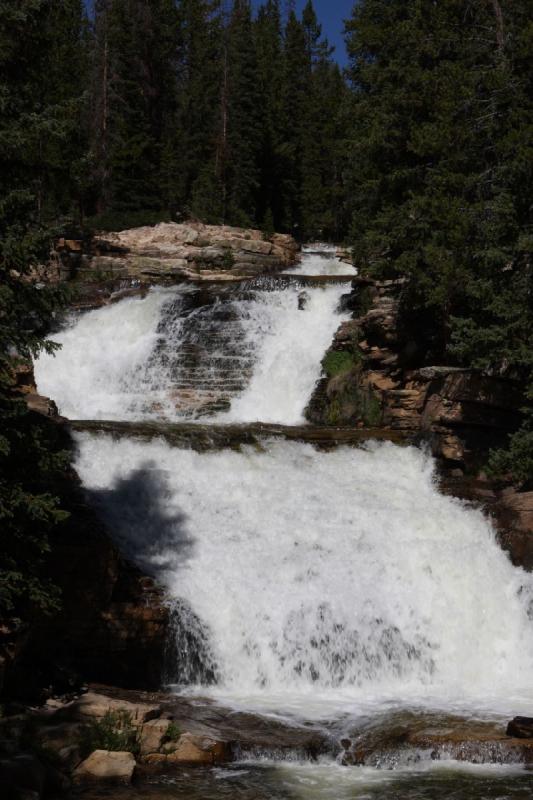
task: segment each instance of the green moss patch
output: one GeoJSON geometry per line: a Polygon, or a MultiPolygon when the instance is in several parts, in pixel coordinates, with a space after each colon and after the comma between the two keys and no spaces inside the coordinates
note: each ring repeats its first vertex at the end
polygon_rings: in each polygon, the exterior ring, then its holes
{"type": "Polygon", "coordinates": [[[322,365],[324,370],[329,377],[333,377],[350,371],[357,364],[355,357],[351,352],[344,350],[340,351],[331,351],[327,353],[323,360],[322,365]]]}

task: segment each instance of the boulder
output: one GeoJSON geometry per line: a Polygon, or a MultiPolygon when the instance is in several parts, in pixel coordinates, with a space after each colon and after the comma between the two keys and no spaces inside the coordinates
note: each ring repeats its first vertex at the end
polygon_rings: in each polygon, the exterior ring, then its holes
{"type": "Polygon", "coordinates": [[[292,237],[284,235],[275,235],[266,241],[260,230],[219,226],[193,222],[185,224],[164,223],[112,233],[101,233],[93,243],[93,257],[89,267],[95,270],[131,275],[145,274],[155,278],[181,278],[199,280],[214,280],[211,274],[214,268],[218,274],[215,279],[237,270],[241,278],[285,268],[296,261],[298,246],[292,237]]]}
{"type": "Polygon", "coordinates": [[[140,734],[140,741],[141,755],[145,755],[159,751],[162,745],[168,729],[171,723],[169,719],[155,719],[149,721],[143,725],[140,734]]]}
{"type": "Polygon", "coordinates": [[[103,718],[107,712],[125,712],[130,716],[132,724],[136,726],[144,725],[151,720],[155,720],[160,716],[161,710],[160,705],[155,705],[113,698],[95,692],[89,691],[74,702],[71,708],[71,712],[77,719],[84,721],[103,718]]]}
{"type": "Polygon", "coordinates": [[[225,762],[231,760],[231,747],[229,743],[224,741],[216,740],[207,736],[196,735],[189,733],[183,733],[175,744],[172,752],[168,754],[167,759],[170,762],[180,764],[198,764],[211,765],[225,762]]]}
{"type": "Polygon", "coordinates": [[[522,717],[518,716],[508,723],[506,734],[512,737],[524,739],[529,739],[533,738],[533,718],[529,717],[522,717]]]}
{"type": "Polygon", "coordinates": [[[101,781],[123,784],[130,784],[132,779],[136,764],[133,754],[128,752],[96,750],[75,769],[73,774],[74,782],[79,784],[88,782],[101,781]]]}

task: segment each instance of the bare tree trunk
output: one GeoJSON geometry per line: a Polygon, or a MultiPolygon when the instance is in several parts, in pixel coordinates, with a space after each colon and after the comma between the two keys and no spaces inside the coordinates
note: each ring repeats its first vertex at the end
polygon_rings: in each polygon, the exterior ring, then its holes
{"type": "Polygon", "coordinates": [[[96,103],[94,111],[94,129],[95,151],[97,161],[95,172],[98,188],[98,195],[96,203],[97,214],[101,214],[106,208],[106,194],[108,178],[108,131],[109,109],[109,47],[108,14],[107,2],[98,3],[96,11],[97,62],[94,79],[96,103]]]}
{"type": "Polygon", "coordinates": [[[491,0],[494,12],[496,23],[496,39],[499,52],[503,55],[505,46],[504,25],[503,15],[501,6],[499,0],[491,0]]]}
{"type": "Polygon", "coordinates": [[[224,47],[223,70],[223,76],[221,96],[221,127],[219,143],[216,154],[215,170],[220,181],[222,194],[222,222],[225,223],[226,217],[227,195],[226,172],[227,156],[228,116],[228,59],[227,46],[225,43],[224,47]]]}

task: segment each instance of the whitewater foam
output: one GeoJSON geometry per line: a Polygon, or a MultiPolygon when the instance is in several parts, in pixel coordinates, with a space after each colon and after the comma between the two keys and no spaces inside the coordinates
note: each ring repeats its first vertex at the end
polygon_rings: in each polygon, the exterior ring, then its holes
{"type": "Polygon", "coordinates": [[[483,707],[501,710],[519,702],[522,711],[531,704],[530,677],[533,670],[533,635],[527,611],[533,590],[533,577],[513,567],[498,545],[490,524],[481,513],[439,493],[434,485],[431,459],[416,449],[383,444],[357,450],[345,448],[318,455],[309,444],[266,441],[263,449],[201,453],[176,449],[159,440],[148,443],[82,435],[76,467],[86,487],[96,493],[109,489],[100,505],[116,532],[165,583],[172,595],[187,602],[206,634],[220,684],[212,692],[237,705],[322,715],[401,702],[454,708],[483,707]],[[114,511],[113,487],[135,485],[143,471],[160,484],[152,504],[135,505],[124,515],[123,496],[114,511]]]}
{"type": "Polygon", "coordinates": [[[346,286],[342,284],[303,288],[295,283],[281,287],[273,281],[236,291],[233,296],[211,297],[211,301],[194,308],[192,287],[151,290],[145,298],[139,297],[70,317],[67,326],[51,338],[62,346],[55,355],[42,354],[35,362],[35,375],[39,392],[54,399],[62,415],[75,419],[151,420],[203,420],[206,415],[223,422],[261,421],[295,425],[304,422],[304,410],[321,371],[321,360],[340,322],[349,315],[335,312],[346,286]]]}

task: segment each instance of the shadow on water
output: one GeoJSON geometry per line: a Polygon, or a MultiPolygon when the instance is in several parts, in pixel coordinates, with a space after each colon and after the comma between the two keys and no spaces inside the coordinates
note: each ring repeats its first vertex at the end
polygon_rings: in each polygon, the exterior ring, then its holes
{"type": "Polygon", "coordinates": [[[149,574],[159,579],[164,578],[166,572],[182,565],[191,557],[194,541],[187,528],[187,518],[175,503],[175,490],[170,488],[167,473],[157,468],[154,462],[146,461],[126,477],[118,479],[109,487],[87,490],[86,495],[89,503],[96,509],[122,553],[149,574]]]}
{"type": "MultiPolygon", "coordinates": [[[[87,500],[97,511],[123,555],[133,562],[144,572],[152,576],[164,585],[168,576],[175,576],[176,570],[184,566],[192,555],[194,540],[188,531],[186,515],[175,505],[176,489],[169,485],[168,474],[151,461],[146,461],[126,477],[118,479],[107,488],[86,490],[87,500]]],[[[169,631],[165,657],[164,683],[184,686],[198,683],[206,685],[217,681],[217,669],[209,644],[209,631],[185,600],[178,598],[170,602],[169,631]]]]}

